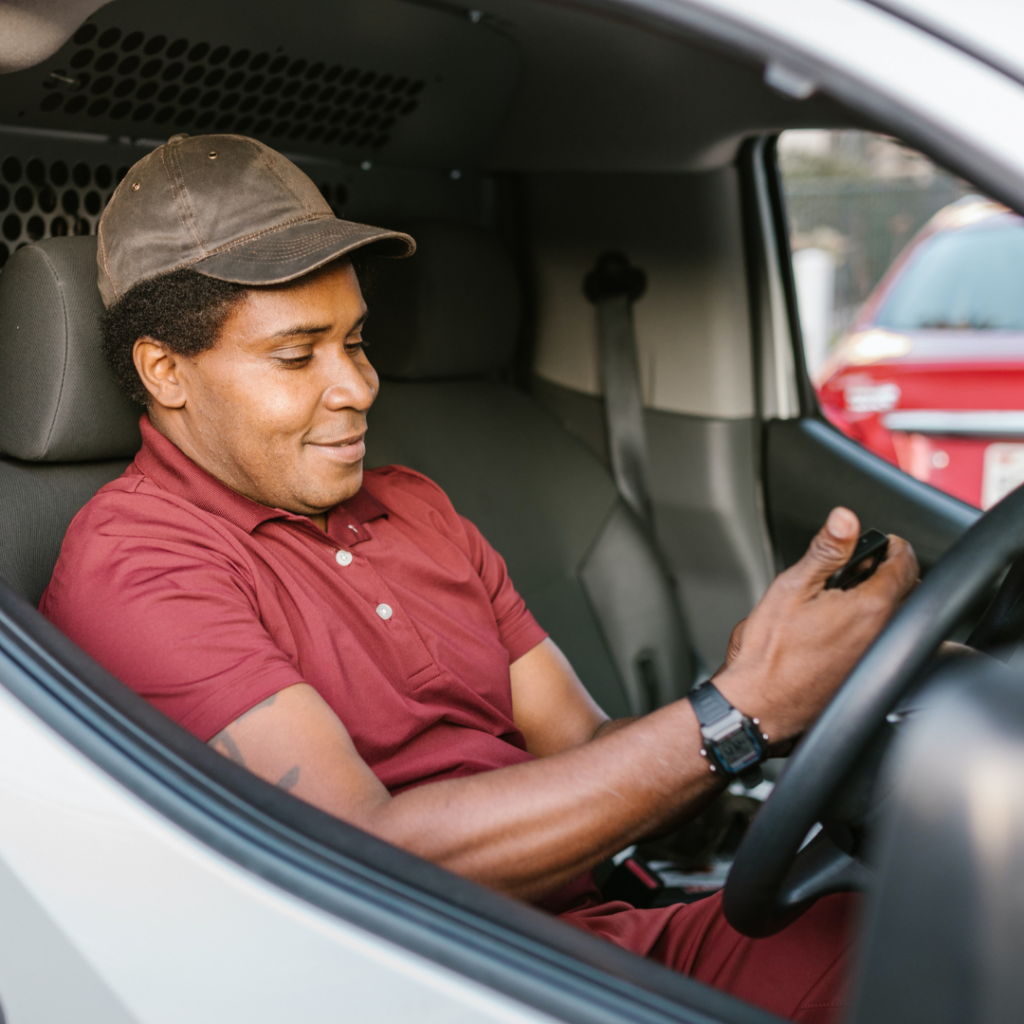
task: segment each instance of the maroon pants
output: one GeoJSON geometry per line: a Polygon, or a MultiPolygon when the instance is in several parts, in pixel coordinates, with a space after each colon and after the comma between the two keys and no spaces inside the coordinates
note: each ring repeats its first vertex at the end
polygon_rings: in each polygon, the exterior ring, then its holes
{"type": "Polygon", "coordinates": [[[595,935],[669,966],[695,979],[801,1024],[832,1024],[840,1020],[845,1003],[852,918],[858,904],[854,896],[847,894],[825,897],[781,933],[765,939],[750,939],[733,930],[723,916],[720,893],[692,904],[640,911],[622,902],[601,903],[587,898],[560,914],[561,919],[595,935]]]}

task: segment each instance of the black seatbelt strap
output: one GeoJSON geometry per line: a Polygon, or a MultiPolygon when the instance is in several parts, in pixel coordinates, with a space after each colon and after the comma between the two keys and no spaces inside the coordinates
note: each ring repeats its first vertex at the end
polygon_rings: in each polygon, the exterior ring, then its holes
{"type": "Polygon", "coordinates": [[[599,354],[604,395],[606,426],[612,472],[619,493],[649,531],[653,532],[653,519],[648,481],[646,433],[644,423],[644,412],[632,307],[645,291],[647,278],[643,271],[630,265],[626,257],[619,252],[608,252],[601,256],[584,281],[584,293],[597,308],[599,354]]]}

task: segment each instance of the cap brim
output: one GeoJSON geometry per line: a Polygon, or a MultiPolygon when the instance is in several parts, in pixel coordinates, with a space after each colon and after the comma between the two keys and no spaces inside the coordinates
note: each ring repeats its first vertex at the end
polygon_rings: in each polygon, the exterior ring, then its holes
{"type": "Polygon", "coordinates": [[[411,255],[416,249],[415,241],[407,234],[333,218],[320,218],[261,233],[254,238],[237,243],[191,264],[190,268],[207,276],[234,283],[254,286],[280,284],[296,279],[344,255],[371,245],[385,257],[399,258],[411,255]]]}

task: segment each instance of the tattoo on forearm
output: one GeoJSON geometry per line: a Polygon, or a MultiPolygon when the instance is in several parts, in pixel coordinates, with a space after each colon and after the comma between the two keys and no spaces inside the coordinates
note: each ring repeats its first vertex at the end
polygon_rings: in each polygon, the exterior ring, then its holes
{"type": "Polygon", "coordinates": [[[215,749],[222,748],[222,752],[234,762],[242,767],[246,767],[246,762],[236,743],[230,735],[227,730],[223,730],[210,741],[210,745],[215,749]]]}
{"type": "Polygon", "coordinates": [[[297,764],[289,770],[277,783],[278,787],[286,791],[290,791],[298,782],[300,774],[300,768],[297,764]]]}

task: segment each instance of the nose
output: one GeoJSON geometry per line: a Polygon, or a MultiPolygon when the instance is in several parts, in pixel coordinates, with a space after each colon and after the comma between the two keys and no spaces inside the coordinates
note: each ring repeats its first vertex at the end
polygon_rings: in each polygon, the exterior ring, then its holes
{"type": "Polygon", "coordinates": [[[378,377],[364,356],[357,360],[342,349],[331,363],[329,370],[330,377],[323,394],[323,400],[326,407],[332,411],[338,411],[348,408],[366,413],[374,401],[378,388],[378,377]]]}

